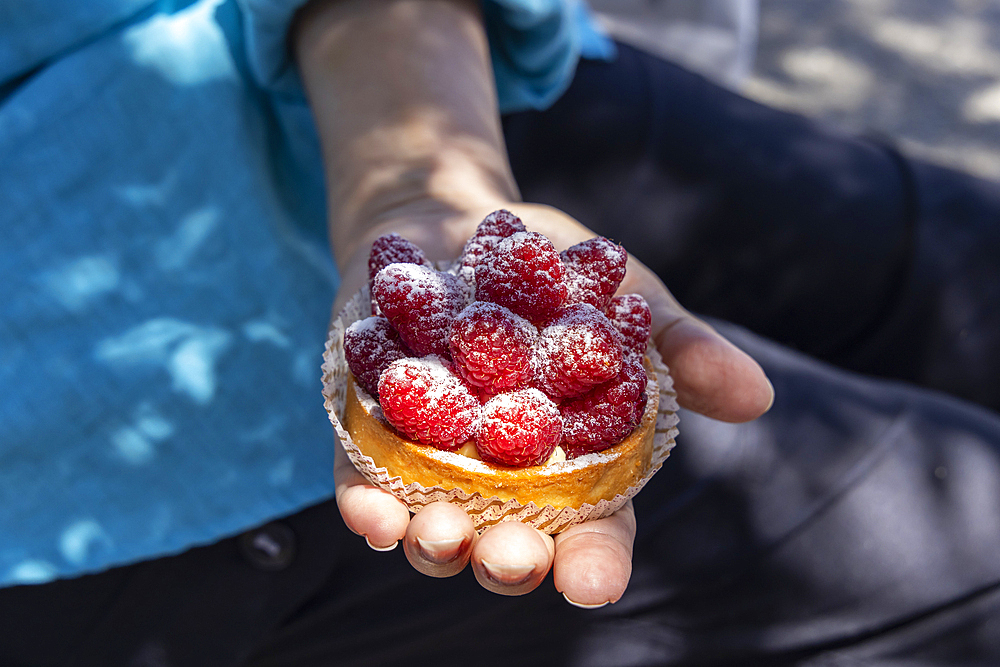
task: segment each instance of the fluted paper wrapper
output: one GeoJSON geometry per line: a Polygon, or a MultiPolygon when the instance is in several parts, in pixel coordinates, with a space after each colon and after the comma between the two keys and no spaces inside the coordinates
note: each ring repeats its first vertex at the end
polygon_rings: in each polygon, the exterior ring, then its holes
{"type": "Polygon", "coordinates": [[[412,513],[433,502],[446,501],[459,505],[469,514],[479,532],[495,524],[505,521],[519,521],[553,534],[580,523],[605,517],[615,512],[640,490],[659,469],[675,443],[678,422],[676,394],[668,370],[657,352],[651,348],[647,353],[653,367],[660,397],[655,433],[651,466],[639,483],[610,500],[602,500],[593,505],[585,504],[578,508],[557,508],[550,505],[539,507],[532,502],[522,504],[516,500],[503,501],[496,497],[485,498],[478,493],[469,494],[459,488],[425,487],[415,482],[408,485],[384,468],[377,467],[372,459],[361,452],[344,426],[348,370],[344,354],[344,332],[353,322],[370,317],[370,298],[367,288],[363,288],[345,307],[330,328],[324,356],[322,383],[325,406],[336,433],[349,458],[360,472],[373,484],[391,493],[405,503],[412,513]]]}

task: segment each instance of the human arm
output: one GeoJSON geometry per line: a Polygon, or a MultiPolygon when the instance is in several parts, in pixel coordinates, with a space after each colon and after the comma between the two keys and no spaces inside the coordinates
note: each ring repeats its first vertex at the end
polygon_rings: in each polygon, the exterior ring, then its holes
{"type": "MultiPolygon", "coordinates": [[[[394,230],[415,243],[432,259],[455,258],[479,221],[492,210],[509,207],[561,249],[593,236],[585,227],[555,209],[521,203],[506,157],[479,3],[467,0],[317,0],[304,10],[294,33],[295,51],[319,131],[326,171],[331,243],[343,278],[338,307],[367,279],[367,250],[377,236],[394,230]]],[[[337,470],[337,500],[347,525],[377,547],[387,547],[402,539],[408,556],[418,570],[438,577],[458,573],[470,559],[478,579],[486,588],[509,595],[533,590],[552,566],[556,585],[571,601],[589,606],[619,599],[627,583],[635,525],[631,505],[611,517],[579,526],[552,538],[520,524],[502,524],[477,538],[468,517],[454,506],[434,504],[411,519],[404,506],[390,495],[367,484],[340,452],[337,470]],[[427,556],[429,546],[455,558],[442,564],[427,556]]],[[[768,409],[773,392],[757,364],[683,309],[649,270],[631,258],[623,291],[643,293],[653,312],[654,341],[674,374],[681,404],[710,416],[731,421],[750,420],[768,409]]]]}

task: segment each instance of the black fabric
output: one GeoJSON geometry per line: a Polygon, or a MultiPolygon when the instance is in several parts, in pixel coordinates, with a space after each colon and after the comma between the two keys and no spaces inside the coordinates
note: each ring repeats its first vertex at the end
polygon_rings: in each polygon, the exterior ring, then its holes
{"type": "Polygon", "coordinates": [[[683,303],[713,316],[717,329],[760,361],[776,388],[771,412],[751,424],[730,425],[683,412],[676,451],[635,502],[639,526],[632,582],[620,602],[592,612],[570,607],[548,582],[525,598],[505,598],[482,591],[469,571],[445,581],[423,577],[409,567],[401,550],[377,554],[345,529],[331,501],[248,534],[174,556],[69,581],[0,591],[0,665],[286,666],[435,664],[616,666],[621,665],[975,666],[1000,664],[1000,422],[997,412],[1000,347],[997,318],[999,186],[907,159],[882,141],[839,136],[807,120],[756,105],[670,64],[622,46],[617,63],[582,63],[572,88],[552,110],[505,117],[508,149],[525,198],[560,206],[603,234],[621,241],[661,275],[683,303]]]}
{"type": "Polygon", "coordinates": [[[167,667],[227,666],[241,663],[257,643],[320,588],[336,563],[338,534],[327,527],[342,525],[333,501],[308,509],[278,523],[178,555],[48,584],[0,589],[0,666],[167,667]],[[292,556],[284,567],[275,566],[285,558],[264,555],[277,544],[272,535],[287,539],[278,548],[292,556]]]}
{"type": "Polygon", "coordinates": [[[997,184],[905,158],[883,139],[846,136],[800,116],[771,109],[737,95],[675,65],[620,44],[617,62],[583,62],[569,91],[548,111],[516,114],[504,119],[511,163],[525,199],[557,205],[599,233],[619,241],[662,277],[687,308],[746,326],[761,335],[849,369],[917,383],[1000,409],[1000,262],[1000,188],[997,184]]]}
{"type": "Polygon", "coordinates": [[[894,161],[882,148],[862,139],[838,135],[803,117],[775,111],[730,92],[689,71],[621,45],[616,63],[585,62],[571,87],[550,111],[509,116],[504,124],[512,166],[525,198],[557,205],[599,232],[618,240],[658,273],[688,308],[737,322],[773,339],[820,356],[837,352],[859,337],[890,306],[906,266],[909,243],[907,190],[894,161]]]}
{"type": "Polygon", "coordinates": [[[463,665],[471,655],[481,665],[705,665],[764,664],[895,665],[899,664],[1000,665],[1000,620],[997,616],[1000,536],[1000,420],[993,413],[940,394],[852,375],[768,342],[744,330],[717,321],[720,330],[759,359],[774,380],[779,401],[768,415],[750,425],[722,424],[685,412],[682,417],[682,436],[675,454],[636,500],[639,529],[632,582],[622,601],[594,612],[570,608],[547,582],[528,598],[500,598],[481,591],[469,572],[448,581],[414,575],[400,553],[372,555],[360,542],[309,611],[288,623],[274,642],[249,664],[259,667],[337,663],[390,665],[413,660],[463,665]]]}

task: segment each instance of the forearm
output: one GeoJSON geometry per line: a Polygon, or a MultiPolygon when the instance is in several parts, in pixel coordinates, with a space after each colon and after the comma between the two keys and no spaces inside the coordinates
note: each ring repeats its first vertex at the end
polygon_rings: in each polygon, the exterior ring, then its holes
{"type": "MultiPolygon", "coordinates": [[[[450,213],[483,212],[518,197],[506,157],[486,39],[477,2],[470,0],[317,0],[304,9],[292,39],[320,136],[326,171],[331,241],[341,266],[376,235],[382,223],[397,224],[402,217],[440,221],[458,217],[450,213]]],[[[449,230],[445,222],[435,222],[439,253],[455,256],[469,230],[449,230]]]]}

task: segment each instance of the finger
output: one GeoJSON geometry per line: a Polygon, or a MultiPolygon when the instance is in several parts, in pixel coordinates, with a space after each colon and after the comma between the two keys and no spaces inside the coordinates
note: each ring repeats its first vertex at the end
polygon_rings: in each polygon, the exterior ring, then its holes
{"type": "Polygon", "coordinates": [[[535,589],[542,581],[550,569],[554,554],[554,546],[551,537],[534,528],[511,520],[494,526],[481,535],[473,549],[471,561],[476,578],[483,587],[493,592],[504,595],[522,595],[535,589]]]}
{"type": "Polygon", "coordinates": [[[409,523],[403,542],[405,553],[412,566],[421,573],[434,577],[448,577],[460,573],[469,561],[476,538],[476,532],[471,518],[458,506],[445,502],[437,502],[426,506],[413,517],[409,523]]]}
{"type": "Polygon", "coordinates": [[[723,337],[705,322],[697,318],[680,306],[655,274],[639,262],[630,257],[626,279],[620,291],[633,291],[642,294],[649,304],[652,316],[652,339],[671,372],[679,402],[682,406],[712,418],[730,422],[744,422],[757,418],[768,410],[773,402],[774,390],[762,368],[748,355],[723,337]]]}
{"type": "Polygon", "coordinates": [[[406,506],[391,494],[370,484],[353,465],[342,448],[338,446],[336,455],[334,472],[337,504],[345,523],[350,530],[364,537],[373,549],[384,551],[393,549],[403,537],[410,519],[406,506]]]}
{"type": "Polygon", "coordinates": [[[597,608],[617,601],[623,595],[631,575],[632,547],[635,534],[635,518],[631,500],[621,510],[606,518],[577,525],[555,536],[555,554],[553,573],[555,587],[573,605],[584,608],[597,608]]]}
{"type": "Polygon", "coordinates": [[[654,341],[674,379],[679,402],[682,406],[714,419],[735,423],[753,420],[769,410],[774,399],[774,391],[762,368],[748,355],[724,338],[707,324],[689,315],[683,315],[672,325],[658,333],[654,341]]]}

